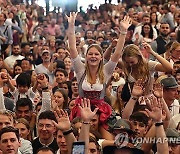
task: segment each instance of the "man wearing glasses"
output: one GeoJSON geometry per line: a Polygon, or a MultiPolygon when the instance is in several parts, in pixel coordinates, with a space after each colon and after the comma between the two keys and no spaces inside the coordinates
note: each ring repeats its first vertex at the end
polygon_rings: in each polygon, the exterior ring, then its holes
{"type": "Polygon", "coordinates": [[[33,152],[34,154],[37,153],[38,149],[43,147],[45,146],[50,148],[54,150],[55,151],[59,150],[58,149],[58,147],[55,137],[54,139],[54,134],[56,130],[56,128],[54,124],[53,125],[53,121],[54,121],[58,122],[57,121],[53,112],[51,111],[45,111],[41,113],[40,114],[38,118],[37,126],[38,136],[35,140],[33,140],[32,144],[33,148],[33,152]]]}

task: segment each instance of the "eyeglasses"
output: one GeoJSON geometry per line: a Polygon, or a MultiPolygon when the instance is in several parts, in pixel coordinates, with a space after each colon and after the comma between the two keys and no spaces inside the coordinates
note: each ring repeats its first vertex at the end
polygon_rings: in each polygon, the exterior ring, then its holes
{"type": "Polygon", "coordinates": [[[38,126],[41,130],[42,129],[45,127],[47,129],[52,129],[50,128],[55,127],[50,124],[43,124],[39,123],[38,126]]]}

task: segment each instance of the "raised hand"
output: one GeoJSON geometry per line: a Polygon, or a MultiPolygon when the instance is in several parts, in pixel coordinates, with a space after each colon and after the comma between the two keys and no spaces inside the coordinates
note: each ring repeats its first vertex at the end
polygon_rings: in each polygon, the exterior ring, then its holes
{"type": "Polygon", "coordinates": [[[144,88],[142,87],[144,87],[144,83],[142,79],[138,79],[135,83],[132,90],[132,94],[131,95],[136,97],[140,97],[143,93],[144,92],[144,88]]]}
{"type": "Polygon", "coordinates": [[[148,102],[146,102],[149,107],[150,107],[151,111],[147,109],[145,109],[149,116],[149,117],[153,119],[153,121],[157,122],[161,122],[163,120],[162,111],[162,105],[161,101],[154,97],[151,97],[148,102]]]}
{"type": "Polygon", "coordinates": [[[142,41],[142,45],[143,47],[148,53],[153,54],[154,52],[151,47],[150,44],[149,44],[144,41],[143,43],[142,41]]]}
{"type": "Polygon", "coordinates": [[[79,106],[79,107],[81,111],[81,117],[84,122],[90,122],[90,121],[94,116],[98,110],[98,108],[95,108],[94,111],[91,111],[90,100],[85,98],[84,97],[83,102],[81,99],[81,106],[79,106]]]}
{"type": "Polygon", "coordinates": [[[66,17],[68,21],[69,25],[74,25],[75,24],[75,20],[77,15],[77,11],[76,13],[74,12],[70,12],[70,16],[68,18],[67,14],[66,17]]]}
{"type": "Polygon", "coordinates": [[[153,86],[153,92],[154,96],[158,98],[162,98],[163,96],[163,86],[159,83],[155,83],[153,86]]]}
{"type": "Polygon", "coordinates": [[[37,77],[37,82],[41,85],[41,89],[42,88],[48,87],[48,81],[44,74],[38,74],[37,77]]]}
{"type": "Polygon", "coordinates": [[[130,26],[132,23],[132,22],[129,16],[125,16],[124,18],[120,23],[120,30],[123,31],[127,31],[127,30],[130,26]]]}
{"type": "Polygon", "coordinates": [[[57,124],[54,120],[53,122],[55,126],[63,132],[64,131],[66,131],[70,129],[71,128],[71,124],[69,119],[67,111],[63,111],[62,109],[58,110],[60,109],[56,109],[54,112],[56,118],[58,122],[57,124]]]}

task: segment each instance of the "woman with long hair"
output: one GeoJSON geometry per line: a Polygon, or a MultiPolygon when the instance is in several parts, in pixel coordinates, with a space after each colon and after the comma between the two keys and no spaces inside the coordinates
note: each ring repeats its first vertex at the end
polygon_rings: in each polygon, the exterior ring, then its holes
{"type": "Polygon", "coordinates": [[[75,21],[77,13],[72,12],[74,13],[70,13],[70,17],[67,17],[69,25],[68,32],[69,46],[70,50],[70,54],[76,75],[79,86],[79,99],[76,99],[76,105],[73,109],[71,113],[71,121],[75,116],[80,116],[80,112],[78,104],[82,103],[81,102],[81,98],[85,98],[90,99],[91,105],[93,105],[99,109],[100,115],[99,119],[100,123],[101,126],[99,131],[100,131],[103,137],[107,139],[113,139],[112,135],[106,135],[109,133],[106,131],[108,127],[106,123],[108,118],[111,116],[112,110],[111,106],[104,102],[105,89],[106,85],[114,70],[118,61],[122,54],[122,50],[124,45],[125,39],[127,32],[128,27],[131,25],[131,21],[129,17],[127,16],[121,21],[120,26],[120,30],[121,28],[120,34],[115,51],[111,57],[111,58],[104,66],[103,59],[103,51],[101,47],[99,45],[95,44],[90,45],[87,50],[85,64],[82,63],[79,55],[78,54],[76,46],[75,29],[75,21]]]}
{"type": "Polygon", "coordinates": [[[144,90],[145,90],[143,95],[145,96],[151,94],[152,94],[152,87],[154,79],[154,74],[156,71],[165,72],[171,72],[173,69],[171,64],[164,58],[152,50],[151,46],[147,43],[143,42],[145,43],[142,43],[143,48],[150,54],[151,54],[155,57],[158,62],[145,59],[142,54],[138,46],[137,46],[133,44],[127,45],[124,50],[122,57],[122,60],[124,67],[123,67],[126,78],[126,83],[124,86],[121,97],[123,101],[127,102],[130,98],[133,85],[138,79],[142,79],[144,83],[144,90]]]}
{"type": "Polygon", "coordinates": [[[68,105],[68,96],[66,92],[65,93],[64,89],[60,88],[58,89],[53,93],[52,102],[52,107],[54,110],[58,108],[59,109],[67,109],[68,105]]]}

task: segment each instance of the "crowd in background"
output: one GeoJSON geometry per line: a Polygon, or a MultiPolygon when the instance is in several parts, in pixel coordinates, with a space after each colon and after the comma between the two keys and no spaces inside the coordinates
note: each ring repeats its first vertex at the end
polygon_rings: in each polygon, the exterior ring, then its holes
{"type": "Polygon", "coordinates": [[[180,62],[180,1],[172,0],[165,2],[153,0],[143,1],[137,0],[132,4],[120,3],[116,5],[107,2],[98,8],[90,5],[86,12],[80,9],[78,13],[64,11],[57,13],[56,9],[45,16],[44,9],[33,1],[31,5],[12,0],[0,0],[0,7],[0,149],[0,153],[5,154],[9,152],[16,154],[39,154],[43,153],[52,154],[68,154],[72,152],[74,142],[81,141],[85,143],[85,153],[90,154],[132,153],[176,154],[180,153],[180,62]],[[144,138],[149,138],[154,141],[146,143],[137,141],[144,138]],[[164,142],[155,142],[152,138],[161,139],[164,142]]]}

